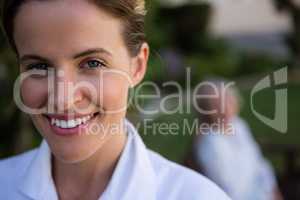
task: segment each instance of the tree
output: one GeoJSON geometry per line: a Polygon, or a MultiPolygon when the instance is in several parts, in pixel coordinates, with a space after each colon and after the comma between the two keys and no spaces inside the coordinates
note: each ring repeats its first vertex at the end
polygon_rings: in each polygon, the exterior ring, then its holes
{"type": "Polygon", "coordinates": [[[300,0],[274,0],[274,2],[276,6],[279,11],[286,11],[290,15],[293,25],[293,30],[289,36],[287,37],[287,41],[290,48],[292,52],[294,57],[294,61],[293,65],[296,66],[300,66],[300,0]]]}

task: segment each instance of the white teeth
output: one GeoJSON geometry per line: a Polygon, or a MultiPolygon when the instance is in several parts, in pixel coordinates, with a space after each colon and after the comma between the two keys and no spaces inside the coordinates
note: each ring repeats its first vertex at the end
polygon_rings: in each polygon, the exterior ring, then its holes
{"type": "Polygon", "coordinates": [[[67,128],[75,128],[75,127],[80,125],[83,124],[87,123],[92,117],[94,115],[88,115],[88,116],[80,118],[73,119],[67,120],[61,120],[53,118],[51,118],[51,125],[57,126],[57,127],[66,129],[67,128]]]}
{"type": "Polygon", "coordinates": [[[76,125],[80,125],[82,123],[82,119],[78,118],[76,120],[76,125]]]}
{"type": "Polygon", "coordinates": [[[55,125],[59,127],[60,127],[60,120],[56,119],[55,121],[55,125]]]}
{"type": "Polygon", "coordinates": [[[72,128],[76,127],[76,125],[75,120],[69,120],[67,123],[68,128],[72,128]]]}
{"type": "Polygon", "coordinates": [[[60,127],[63,128],[67,128],[68,127],[67,123],[68,122],[64,120],[60,120],[60,127]]]}

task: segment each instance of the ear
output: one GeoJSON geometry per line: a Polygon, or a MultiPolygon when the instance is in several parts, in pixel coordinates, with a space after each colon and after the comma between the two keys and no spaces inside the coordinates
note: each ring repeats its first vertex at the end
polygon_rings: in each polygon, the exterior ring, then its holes
{"type": "Polygon", "coordinates": [[[145,75],[147,69],[147,65],[150,51],[149,46],[147,43],[143,43],[141,47],[140,51],[137,56],[134,57],[132,61],[131,72],[131,77],[133,85],[132,87],[133,87],[139,84],[143,79],[145,75]]]}

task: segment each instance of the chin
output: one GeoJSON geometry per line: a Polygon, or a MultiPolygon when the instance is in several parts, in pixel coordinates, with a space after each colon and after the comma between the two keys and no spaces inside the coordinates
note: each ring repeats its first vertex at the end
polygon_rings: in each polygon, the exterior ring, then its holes
{"type": "Polygon", "coordinates": [[[51,151],[55,158],[61,162],[65,163],[69,163],[69,164],[81,162],[87,160],[95,154],[102,146],[102,144],[96,144],[98,145],[92,144],[82,144],[74,143],[72,144],[71,142],[67,144],[60,145],[54,144],[52,146],[50,142],[49,144],[51,151]]]}

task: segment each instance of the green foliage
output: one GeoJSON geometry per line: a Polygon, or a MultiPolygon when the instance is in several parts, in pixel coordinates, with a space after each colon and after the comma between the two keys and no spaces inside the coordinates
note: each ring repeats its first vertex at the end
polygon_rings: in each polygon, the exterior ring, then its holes
{"type": "Polygon", "coordinates": [[[238,54],[226,46],[226,44],[219,40],[210,39],[211,43],[207,43],[206,47],[206,51],[204,51],[192,54],[186,58],[187,66],[192,67],[193,73],[193,82],[197,83],[205,77],[211,75],[215,75],[227,77],[232,77],[235,73],[239,66],[240,58],[238,54]]]}
{"type": "Polygon", "coordinates": [[[271,56],[263,54],[247,53],[241,53],[240,57],[240,61],[238,71],[235,73],[238,75],[246,75],[259,73],[276,69],[280,67],[289,66],[289,61],[285,59],[277,59],[271,56]]]}
{"type": "Polygon", "coordinates": [[[284,11],[288,13],[290,17],[292,23],[293,29],[291,33],[287,35],[286,40],[287,43],[290,48],[290,49],[294,55],[293,62],[293,67],[299,67],[300,63],[299,54],[300,56],[300,7],[298,2],[297,4],[297,0],[273,0],[275,5],[278,9],[280,11],[284,11]]]}
{"type": "Polygon", "coordinates": [[[160,4],[158,0],[151,0],[151,3],[147,3],[147,15],[145,21],[146,25],[145,27],[145,31],[147,36],[147,40],[151,45],[151,49],[157,50],[163,46],[169,43],[168,40],[169,36],[168,38],[169,33],[166,31],[165,27],[166,26],[161,24],[161,20],[159,16],[160,8],[160,4]]]}

